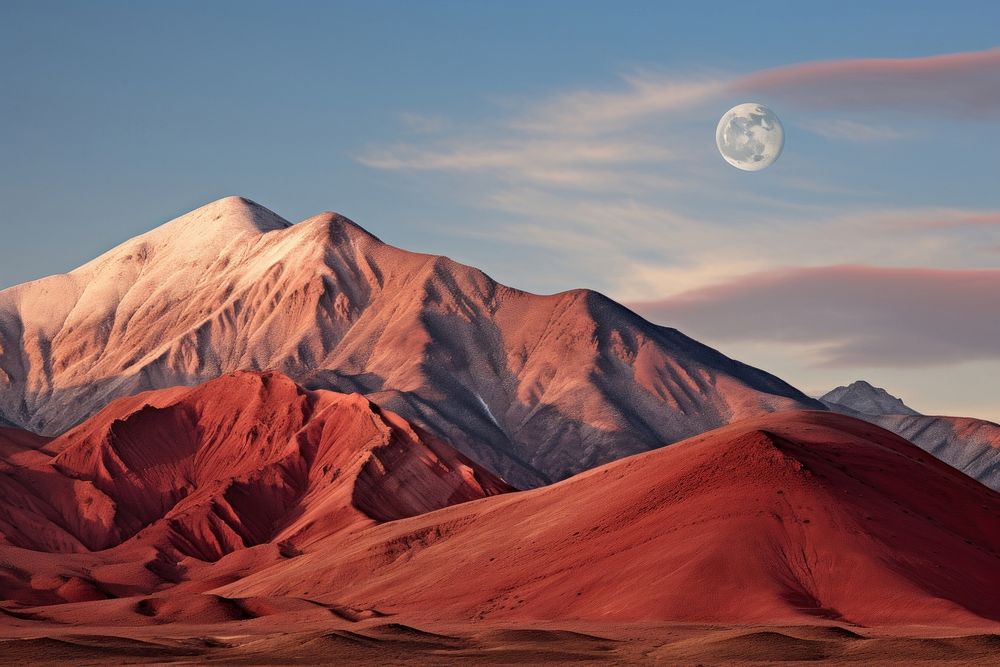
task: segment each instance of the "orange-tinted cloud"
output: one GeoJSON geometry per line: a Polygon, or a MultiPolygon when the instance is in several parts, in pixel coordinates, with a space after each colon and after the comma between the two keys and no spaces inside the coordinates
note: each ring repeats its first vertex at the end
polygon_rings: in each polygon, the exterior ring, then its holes
{"type": "Polygon", "coordinates": [[[763,272],[719,285],[700,289],[659,301],[633,304],[632,308],[653,321],[676,327],[697,338],[715,342],[735,341],[809,344],[821,349],[816,364],[831,367],[918,366],[1000,358],[1000,269],[950,270],[845,265],[816,268],[801,268],[763,272]]]}
{"type": "Polygon", "coordinates": [[[900,109],[919,113],[929,111],[944,112],[963,117],[1000,117],[1000,47],[991,50],[913,58],[856,59],[803,63],[766,70],[742,77],[733,83],[733,88],[743,93],[782,98],[791,103],[814,108],[831,108],[862,111],[885,109],[900,109]]]}

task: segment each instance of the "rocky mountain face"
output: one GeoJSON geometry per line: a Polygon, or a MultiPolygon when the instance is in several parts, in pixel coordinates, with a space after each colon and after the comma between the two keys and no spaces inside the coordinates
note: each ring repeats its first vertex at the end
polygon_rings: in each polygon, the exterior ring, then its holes
{"type": "Polygon", "coordinates": [[[358,395],[306,390],[280,374],[243,372],[220,377],[201,386],[158,390],[116,400],[92,418],[54,440],[0,429],[0,543],[51,554],[82,554],[113,549],[143,553],[155,571],[175,570],[186,557],[212,563],[235,551],[273,542],[290,551],[342,530],[408,517],[456,503],[512,491],[510,487],[446,445],[358,395]]]}
{"type": "Polygon", "coordinates": [[[831,410],[857,417],[878,425],[899,435],[940,459],[995,490],[1000,490],[1000,425],[984,420],[961,417],[921,415],[904,404],[902,400],[864,381],[856,381],[850,385],[836,388],[819,399],[831,410]]]}
{"type": "Polygon", "coordinates": [[[213,203],[133,239],[74,271],[0,291],[0,417],[34,431],[55,436],[98,411],[115,398],[174,385],[193,385],[236,370],[277,370],[310,387],[361,393],[450,443],[518,486],[536,486],[624,456],[669,443],[742,418],[778,410],[822,407],[782,380],[731,359],[673,329],[656,326],[600,294],[582,289],[543,297],[500,285],[478,270],[443,257],[413,253],[389,246],[340,215],[327,212],[294,225],[255,203],[234,196],[213,203]]]}
{"type": "Polygon", "coordinates": [[[940,459],[995,490],[1000,490],[1000,425],[989,421],[963,417],[910,415],[883,415],[866,419],[903,437],[940,459]]]}
{"type": "Polygon", "coordinates": [[[902,400],[890,394],[884,389],[876,387],[863,380],[858,380],[847,386],[837,387],[820,398],[823,403],[835,411],[847,412],[851,411],[871,416],[886,415],[918,415],[921,414],[905,405],[902,400]]]}

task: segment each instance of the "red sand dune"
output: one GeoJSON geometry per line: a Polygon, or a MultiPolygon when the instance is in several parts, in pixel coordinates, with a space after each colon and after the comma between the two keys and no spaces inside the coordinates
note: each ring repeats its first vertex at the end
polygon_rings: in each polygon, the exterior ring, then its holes
{"type": "Polygon", "coordinates": [[[747,420],[671,446],[604,466],[550,487],[480,501],[373,528],[344,546],[321,548],[218,590],[223,596],[302,596],[428,618],[667,620],[748,623],[828,619],[860,624],[980,625],[1000,620],[1000,496],[889,432],[850,417],[822,412],[791,412],[747,420]],[[348,589],[329,589],[327,581],[354,581],[348,589]]]}

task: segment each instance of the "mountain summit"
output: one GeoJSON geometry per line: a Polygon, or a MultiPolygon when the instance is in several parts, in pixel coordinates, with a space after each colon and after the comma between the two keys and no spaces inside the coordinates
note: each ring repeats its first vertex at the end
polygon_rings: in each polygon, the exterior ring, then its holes
{"type": "Polygon", "coordinates": [[[902,400],[890,394],[884,389],[876,387],[863,380],[858,380],[847,386],[840,386],[832,390],[820,398],[823,403],[832,409],[838,411],[842,408],[873,416],[896,414],[905,415],[919,415],[920,413],[905,405],[902,400]]]}
{"type": "Polygon", "coordinates": [[[733,360],[675,330],[654,325],[606,297],[586,289],[541,296],[500,285],[480,271],[443,257],[409,252],[387,245],[343,216],[327,212],[293,225],[261,206],[243,198],[227,196],[127,242],[74,271],[0,291],[0,418],[41,433],[59,434],[119,397],[168,386],[197,384],[236,370],[277,370],[310,387],[360,393],[448,441],[518,486],[533,486],[756,414],[795,408],[818,408],[822,405],[772,375],[733,360]]]}
{"type": "Polygon", "coordinates": [[[840,386],[826,394],[819,399],[832,411],[856,417],[878,425],[903,437],[947,463],[995,490],[1000,490],[1000,425],[984,420],[960,417],[922,415],[908,407],[897,397],[860,379],[848,386],[840,386]]]}

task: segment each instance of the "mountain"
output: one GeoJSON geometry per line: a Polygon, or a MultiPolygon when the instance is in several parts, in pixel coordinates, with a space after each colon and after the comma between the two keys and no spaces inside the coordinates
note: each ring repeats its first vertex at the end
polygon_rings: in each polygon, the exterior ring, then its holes
{"type": "Polygon", "coordinates": [[[4,522],[0,550],[0,615],[36,627],[214,623],[259,619],[274,631],[312,620],[328,632],[334,622],[459,623],[484,621],[511,625],[589,621],[611,624],[656,622],[821,624],[844,623],[867,626],[999,627],[1000,495],[885,430],[853,418],[828,412],[786,412],[750,418],[668,447],[620,460],[544,488],[516,492],[362,397],[306,391],[280,375],[240,373],[191,389],[178,387],[118,401],[70,433],[44,445],[47,464],[4,465],[1,476],[4,512],[20,511],[20,523],[4,522]],[[68,535],[82,543],[106,538],[109,549],[74,549],[68,535]]]}
{"type": "Polygon", "coordinates": [[[51,439],[15,428],[0,426],[0,465],[25,465],[32,462],[45,461],[50,455],[46,448],[51,439]]]}
{"type": "Polygon", "coordinates": [[[940,459],[995,490],[1000,491],[1000,425],[989,421],[971,418],[942,416],[885,415],[866,419],[903,437],[940,459]]]}
{"type": "Polygon", "coordinates": [[[853,418],[825,412],[787,412],[745,420],[659,450],[624,459],[545,488],[490,498],[371,528],[355,538],[351,550],[321,547],[215,590],[228,598],[308,595],[321,602],[338,601],[417,619],[471,619],[497,621],[589,619],[608,621],[663,620],[724,623],[811,622],[822,619],[866,625],[920,624],[961,626],[1000,622],[1000,531],[1000,496],[889,432],[853,418]],[[405,558],[385,558],[401,544],[410,545],[405,558]],[[356,581],[350,591],[329,587],[325,582],[356,581]]]}
{"type": "Polygon", "coordinates": [[[4,432],[0,430],[0,542],[21,549],[66,556],[119,549],[118,560],[141,559],[154,572],[174,571],[187,558],[213,562],[233,552],[272,542],[289,551],[340,531],[393,520],[512,489],[449,447],[361,396],[306,390],[282,375],[243,372],[227,375],[200,386],[159,390],[117,400],[83,424],[54,440],[24,434],[8,438],[12,445],[4,447],[4,432]]]}
{"type": "Polygon", "coordinates": [[[858,380],[847,386],[837,387],[820,398],[822,402],[833,410],[842,412],[851,411],[862,414],[875,416],[882,415],[918,415],[921,414],[905,405],[902,400],[890,394],[884,389],[875,387],[863,380],[858,380]]]}
{"type": "Polygon", "coordinates": [[[450,443],[518,486],[533,486],[759,413],[821,405],[776,377],[733,360],[669,328],[657,326],[598,293],[580,289],[543,297],[500,285],[480,271],[443,257],[413,253],[390,247],[342,216],[327,212],[294,225],[243,197],[229,197],[208,205],[127,242],[74,271],[0,291],[0,415],[39,433],[57,435],[121,396],[176,385],[193,385],[235,370],[277,370],[310,387],[360,393],[450,443]]]}
{"type": "Polygon", "coordinates": [[[940,459],[995,490],[1000,491],[1000,425],[989,421],[963,417],[939,416],[924,416],[909,408],[899,399],[881,389],[873,387],[865,381],[857,381],[846,387],[840,386],[819,399],[832,410],[869,421],[899,435],[940,459]]]}

